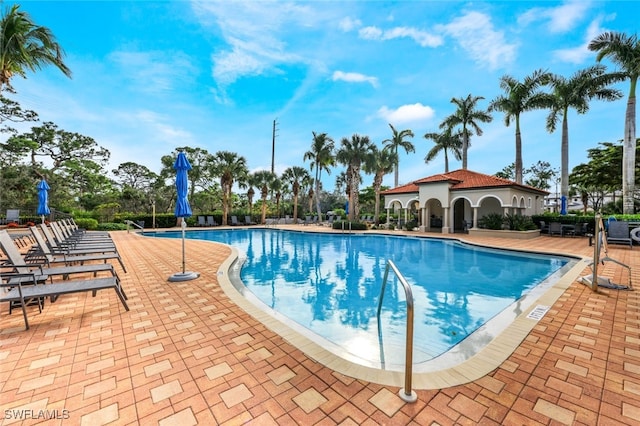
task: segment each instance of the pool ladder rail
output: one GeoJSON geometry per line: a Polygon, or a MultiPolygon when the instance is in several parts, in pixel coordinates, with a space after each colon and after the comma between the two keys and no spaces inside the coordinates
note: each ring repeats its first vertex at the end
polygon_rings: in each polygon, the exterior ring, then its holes
{"type": "Polygon", "coordinates": [[[400,398],[407,402],[412,403],[417,401],[417,396],[416,392],[412,390],[412,369],[413,363],[412,359],[413,351],[414,304],[411,287],[390,258],[386,266],[380,293],[377,314],[379,332],[380,330],[380,316],[383,299],[390,269],[394,272],[404,289],[406,298],[407,312],[406,340],[405,357],[405,378],[404,389],[400,389],[399,394],[400,398]]]}

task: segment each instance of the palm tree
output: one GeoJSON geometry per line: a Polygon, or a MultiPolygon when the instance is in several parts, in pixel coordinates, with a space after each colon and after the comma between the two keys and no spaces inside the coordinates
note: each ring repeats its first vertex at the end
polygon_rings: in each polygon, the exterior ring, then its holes
{"type": "Polygon", "coordinates": [[[258,171],[253,174],[253,182],[257,188],[260,188],[262,204],[262,211],[261,222],[262,224],[266,223],[267,199],[272,182],[274,181],[276,177],[274,173],[269,171],[263,170],[262,171],[258,171]]]}
{"type": "MultiPolygon", "coordinates": [[[[578,71],[569,79],[556,75],[551,75],[549,83],[552,89],[551,110],[547,118],[547,129],[550,133],[555,131],[560,117],[562,117],[561,158],[561,199],[566,200],[569,195],[569,147],[568,124],[568,108],[574,108],[578,114],[583,114],[589,111],[589,100],[594,99],[613,101],[622,97],[622,93],[618,90],[607,87],[611,84],[625,78],[619,73],[606,74],[604,65],[595,65],[578,71]]],[[[561,214],[567,214],[565,209],[561,214]]]]}
{"type": "Polygon", "coordinates": [[[317,134],[316,132],[312,132],[313,138],[311,149],[304,154],[304,161],[311,160],[310,168],[312,172],[315,168],[315,185],[316,207],[318,219],[321,220],[320,192],[321,178],[321,174],[324,169],[328,174],[332,173],[330,167],[335,165],[335,158],[333,152],[335,147],[334,142],[326,133],[317,134]]]}
{"type": "Polygon", "coordinates": [[[441,123],[440,128],[443,129],[451,127],[462,126],[462,168],[467,170],[467,152],[470,145],[469,139],[471,135],[475,134],[479,136],[483,134],[482,129],[479,127],[478,122],[488,123],[492,121],[492,116],[486,111],[477,109],[477,102],[485,97],[477,96],[473,96],[470,94],[465,98],[452,98],[451,102],[457,106],[456,112],[448,117],[441,123]]]}
{"type": "Polygon", "coordinates": [[[222,202],[223,206],[223,212],[222,223],[226,225],[230,208],[230,201],[232,197],[232,190],[234,182],[241,184],[245,183],[248,172],[245,158],[235,153],[227,151],[218,151],[214,156],[212,168],[213,175],[220,177],[220,182],[223,198],[222,202]]]}
{"type": "Polygon", "coordinates": [[[435,159],[440,152],[444,152],[445,160],[445,173],[449,173],[449,166],[448,153],[450,150],[456,160],[460,160],[462,155],[463,136],[461,131],[457,131],[454,133],[452,128],[450,127],[445,129],[442,133],[437,133],[433,132],[424,134],[424,138],[433,140],[436,145],[430,150],[425,157],[425,163],[428,163],[435,159]]]}
{"type": "Polygon", "coordinates": [[[380,202],[380,195],[383,179],[385,175],[391,173],[394,169],[397,163],[397,159],[395,154],[389,150],[384,149],[380,150],[373,146],[372,153],[364,164],[363,169],[366,173],[374,175],[373,183],[373,187],[375,194],[375,206],[374,210],[375,216],[375,224],[379,226],[380,202]]]}
{"type": "Polygon", "coordinates": [[[389,122],[389,125],[392,131],[392,138],[383,140],[383,144],[385,145],[385,149],[391,150],[395,156],[396,159],[394,175],[394,187],[399,186],[399,157],[398,152],[399,148],[403,148],[407,154],[415,152],[415,146],[410,142],[405,140],[405,138],[413,138],[414,134],[411,130],[407,129],[398,132],[389,122]]]}
{"type": "Polygon", "coordinates": [[[276,211],[279,218],[280,216],[280,203],[282,196],[283,182],[278,176],[274,174],[270,189],[274,195],[276,207],[276,211]]]}
{"type": "Polygon", "coordinates": [[[346,138],[342,138],[341,142],[341,146],[336,155],[336,160],[341,164],[347,166],[347,177],[350,188],[349,200],[350,204],[348,217],[351,222],[359,215],[359,196],[360,172],[361,164],[366,161],[367,156],[371,155],[374,146],[367,136],[361,136],[355,133],[350,139],[346,138]]]}
{"type": "Polygon", "coordinates": [[[19,5],[14,5],[10,8],[6,9],[0,21],[0,92],[5,88],[13,92],[10,82],[15,75],[19,75],[26,79],[26,70],[35,71],[40,69],[47,65],[54,65],[68,77],[71,77],[71,70],[63,63],[64,52],[49,29],[35,24],[27,13],[19,11],[19,5]]]}
{"type": "Polygon", "coordinates": [[[298,217],[297,213],[298,205],[298,198],[300,190],[300,184],[304,179],[309,177],[308,172],[303,168],[298,166],[294,166],[288,168],[284,171],[281,179],[291,185],[292,192],[294,199],[294,207],[293,214],[294,222],[297,222],[298,217]]]}
{"type": "Polygon", "coordinates": [[[505,113],[505,125],[509,126],[512,119],[515,121],[515,149],[516,153],[515,162],[516,183],[523,184],[522,144],[520,128],[520,114],[523,112],[547,107],[549,103],[549,95],[538,89],[549,81],[550,73],[541,70],[537,70],[530,76],[526,76],[522,83],[510,76],[506,75],[500,78],[500,87],[505,93],[491,101],[489,107],[489,112],[494,111],[500,111],[505,113]]]}
{"type": "Polygon", "coordinates": [[[623,204],[623,214],[634,214],[635,168],[636,142],[636,99],[635,92],[640,70],[640,42],[637,35],[629,36],[623,33],[613,32],[606,32],[593,39],[588,46],[590,50],[598,52],[596,60],[599,62],[606,57],[619,66],[621,70],[630,82],[630,87],[626,109],[623,144],[623,176],[622,180],[623,204]]]}

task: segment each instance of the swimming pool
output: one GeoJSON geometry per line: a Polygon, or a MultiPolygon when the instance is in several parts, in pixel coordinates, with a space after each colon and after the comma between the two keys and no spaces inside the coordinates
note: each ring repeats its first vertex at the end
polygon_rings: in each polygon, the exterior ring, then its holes
{"type": "MultiPolygon", "coordinates": [[[[438,358],[440,365],[454,364],[470,357],[490,341],[516,317],[533,303],[536,298],[578,261],[574,258],[484,248],[449,239],[423,238],[385,235],[339,234],[287,231],[273,229],[250,228],[244,229],[189,231],[186,237],[225,243],[240,251],[240,259],[231,270],[233,283],[251,300],[285,321],[293,321],[302,329],[311,331],[313,340],[342,358],[362,365],[391,370],[402,370],[404,363],[406,308],[404,293],[395,276],[390,273],[378,326],[377,307],[386,261],[391,258],[412,287],[415,302],[414,323],[414,364],[421,365],[438,358]]],[[[165,232],[154,235],[179,238],[181,233],[165,232]]]]}

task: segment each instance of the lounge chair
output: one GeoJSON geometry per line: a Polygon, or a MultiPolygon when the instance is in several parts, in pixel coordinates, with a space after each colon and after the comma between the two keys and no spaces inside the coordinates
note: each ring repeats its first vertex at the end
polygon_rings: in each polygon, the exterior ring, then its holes
{"type": "Polygon", "coordinates": [[[215,220],[213,216],[207,216],[206,221],[206,225],[209,226],[218,226],[218,224],[215,220]]]}
{"type": "Polygon", "coordinates": [[[562,231],[562,226],[560,222],[553,222],[549,224],[549,230],[548,232],[551,237],[555,234],[562,236],[563,232],[562,231]]]}
{"type": "Polygon", "coordinates": [[[246,215],[245,218],[245,224],[248,225],[256,225],[256,222],[253,221],[250,215],[246,215]]]}
{"type": "Polygon", "coordinates": [[[633,241],[630,236],[629,226],[626,221],[610,221],[607,232],[607,243],[616,244],[621,244],[628,245],[632,249],[633,245],[633,241]]]}
{"type": "Polygon", "coordinates": [[[231,216],[231,226],[237,226],[241,224],[238,221],[237,216],[231,216]]]}
{"type": "Polygon", "coordinates": [[[202,227],[206,226],[205,216],[198,216],[197,219],[197,225],[202,227]]]}
{"type": "Polygon", "coordinates": [[[83,264],[88,261],[102,261],[105,263],[109,260],[114,259],[118,260],[124,272],[128,272],[119,254],[115,252],[109,253],[83,254],[78,254],[56,253],[52,252],[43,235],[37,227],[33,225],[30,230],[35,240],[35,244],[27,254],[25,259],[36,258],[40,258],[49,265],[57,263],[63,263],[67,265],[78,263],[83,264]]]}
{"type": "MultiPolygon", "coordinates": [[[[0,302],[8,302],[16,306],[20,305],[22,309],[26,330],[28,330],[29,326],[26,309],[30,300],[41,300],[46,297],[56,298],[60,295],[74,293],[91,291],[95,297],[97,290],[110,289],[114,289],[125,309],[129,311],[125,296],[121,289],[116,277],[94,278],[96,279],[65,281],[61,283],[49,284],[42,284],[38,279],[36,273],[31,272],[26,274],[14,273],[0,273],[0,302]]],[[[40,310],[43,308],[40,304],[40,310]]]]}
{"type": "MultiPolygon", "coordinates": [[[[93,273],[94,277],[98,272],[108,272],[117,279],[117,275],[112,265],[108,263],[73,266],[48,266],[40,264],[31,263],[27,263],[7,232],[6,230],[0,230],[0,249],[5,253],[7,260],[4,266],[15,269],[16,273],[28,276],[29,274],[37,276],[39,281],[44,281],[55,276],[62,276],[66,279],[70,275],[84,273],[93,273]]],[[[9,281],[14,283],[15,279],[9,281]]]]}
{"type": "Polygon", "coordinates": [[[549,232],[549,225],[544,221],[540,221],[540,232],[541,234],[544,233],[548,234],[549,232]]]}
{"type": "Polygon", "coordinates": [[[18,209],[7,209],[6,214],[6,221],[5,219],[6,224],[12,223],[16,223],[20,224],[20,215],[19,217],[20,210],[18,209]]]}

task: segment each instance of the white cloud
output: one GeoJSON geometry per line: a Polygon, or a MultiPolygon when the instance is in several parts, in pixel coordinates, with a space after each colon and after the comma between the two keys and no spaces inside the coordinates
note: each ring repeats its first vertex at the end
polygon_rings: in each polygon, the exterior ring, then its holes
{"type": "Polygon", "coordinates": [[[204,25],[208,25],[215,29],[230,47],[212,54],[213,64],[212,74],[218,84],[224,86],[234,83],[239,77],[260,75],[273,71],[278,72],[278,65],[301,63],[307,63],[311,60],[292,49],[283,40],[296,29],[306,31],[317,27],[319,23],[328,18],[321,13],[314,11],[310,5],[288,2],[274,2],[262,1],[258,2],[204,2],[194,3],[194,10],[204,25]]]}
{"type": "Polygon", "coordinates": [[[518,24],[523,25],[527,25],[535,21],[548,20],[547,27],[551,32],[558,33],[565,32],[574,28],[577,24],[585,15],[587,11],[591,6],[591,2],[584,0],[573,0],[556,7],[542,8],[533,8],[518,17],[518,24]]]}
{"type": "Polygon", "coordinates": [[[389,30],[383,30],[377,27],[369,26],[359,30],[359,36],[363,39],[384,41],[399,38],[410,38],[423,47],[437,47],[443,44],[442,37],[424,31],[409,27],[396,27],[389,30]]]}
{"type": "Polygon", "coordinates": [[[332,80],[335,81],[342,81],[354,83],[369,83],[374,87],[378,87],[378,80],[376,77],[368,76],[363,74],[350,72],[336,71],[333,73],[332,80]]]}
{"type": "Polygon", "coordinates": [[[349,32],[353,30],[362,26],[362,22],[361,21],[357,19],[353,19],[349,17],[344,17],[339,23],[339,27],[342,31],[347,32],[349,32]]]}
{"type": "Polygon", "coordinates": [[[435,114],[435,110],[429,106],[423,105],[420,103],[411,104],[403,105],[394,110],[390,109],[386,106],[381,107],[377,112],[377,115],[389,123],[394,124],[402,124],[422,122],[432,119],[435,114]]]}
{"type": "Polygon", "coordinates": [[[490,18],[488,15],[478,12],[468,12],[464,15],[455,19],[450,23],[439,27],[444,33],[449,35],[456,39],[462,48],[469,53],[472,59],[481,64],[485,64],[492,70],[499,68],[514,61],[516,54],[516,45],[506,42],[505,37],[503,32],[495,30],[490,18]]]}
{"type": "Polygon", "coordinates": [[[127,71],[122,73],[125,78],[133,80],[132,86],[142,91],[156,93],[168,91],[172,91],[177,82],[183,80],[191,80],[198,71],[189,58],[184,54],[180,52],[154,52],[126,51],[123,50],[114,52],[109,55],[109,59],[118,67],[127,71]]]}
{"type": "Polygon", "coordinates": [[[594,55],[588,48],[589,42],[600,34],[605,31],[600,25],[602,18],[595,19],[597,20],[592,21],[587,30],[583,44],[573,48],[559,49],[552,52],[554,58],[558,59],[560,61],[576,64],[580,64],[594,55]]]}

